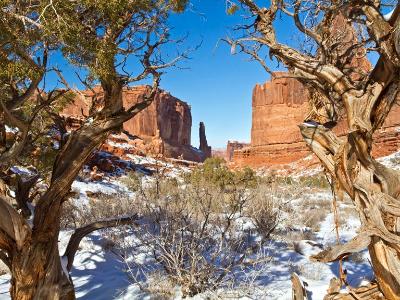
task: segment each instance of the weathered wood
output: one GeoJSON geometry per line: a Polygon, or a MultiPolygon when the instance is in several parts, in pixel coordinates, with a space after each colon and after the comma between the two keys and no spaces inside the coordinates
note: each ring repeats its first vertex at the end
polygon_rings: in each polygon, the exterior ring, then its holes
{"type": "Polygon", "coordinates": [[[292,273],[291,277],[292,287],[292,300],[307,300],[308,298],[306,289],[305,289],[303,281],[300,278],[296,273],[292,273]]]}
{"type": "Polygon", "coordinates": [[[382,294],[379,290],[377,283],[371,283],[367,285],[356,288],[348,287],[346,292],[340,292],[340,284],[338,287],[337,283],[340,279],[335,278],[330,281],[330,287],[328,288],[327,295],[325,295],[324,300],[383,300],[385,299],[382,294]]]}
{"type": "Polygon", "coordinates": [[[370,234],[366,233],[367,232],[362,232],[350,241],[348,243],[340,245],[336,245],[324,250],[317,254],[310,257],[312,261],[324,262],[326,263],[336,261],[349,255],[353,253],[360,252],[367,248],[371,241],[370,234]]]}
{"type": "MultiPolygon", "coordinates": [[[[319,261],[333,261],[355,251],[360,251],[364,247],[368,248],[380,291],[390,300],[400,300],[400,177],[398,172],[391,171],[377,163],[371,154],[374,132],[382,126],[399,93],[400,55],[400,3],[395,4],[395,8],[389,20],[385,20],[380,10],[379,1],[333,1],[329,7],[319,8],[322,17],[317,26],[306,28],[297,14],[303,9],[311,14],[317,12],[305,5],[306,1],[297,1],[293,8],[284,1],[270,1],[269,7],[260,7],[252,0],[240,0],[257,19],[255,26],[256,32],[230,42],[232,46],[240,45],[242,51],[251,55],[258,61],[265,62],[255,49],[254,44],[268,47],[272,55],[287,66],[290,71],[309,88],[312,95],[314,91],[326,100],[319,103],[330,103],[337,109],[336,113],[344,114],[347,120],[348,131],[345,137],[340,139],[328,128],[315,122],[307,122],[299,126],[306,144],[317,156],[332,179],[337,190],[341,193],[346,192],[353,201],[361,220],[361,234],[346,245],[332,247],[313,258],[319,261]],[[343,63],[336,51],[328,47],[333,44],[329,36],[335,36],[337,32],[332,32],[333,21],[338,13],[342,13],[346,21],[356,23],[362,18],[367,24],[368,37],[375,43],[380,56],[372,71],[365,70],[367,75],[356,80],[348,70],[351,64],[343,63]],[[278,42],[274,24],[279,11],[294,19],[295,27],[318,45],[317,53],[306,52],[278,42]],[[326,40],[321,32],[327,35],[326,40]],[[246,45],[250,43],[253,47],[246,45]]],[[[360,49],[366,45],[355,39],[347,43],[339,39],[334,41],[335,49],[341,49],[348,63],[357,54],[356,48],[360,49]]]]}

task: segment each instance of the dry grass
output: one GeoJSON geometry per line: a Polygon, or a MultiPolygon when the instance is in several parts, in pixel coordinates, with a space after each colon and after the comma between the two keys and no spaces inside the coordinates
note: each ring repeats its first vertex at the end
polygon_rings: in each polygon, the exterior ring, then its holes
{"type": "Polygon", "coordinates": [[[77,228],[98,220],[126,215],[132,215],[135,211],[133,205],[126,195],[120,194],[114,194],[110,195],[99,193],[89,195],[89,203],[86,205],[79,204],[74,201],[67,201],[63,203],[63,212],[61,218],[61,229],[72,229],[77,228]]]}
{"type": "Polygon", "coordinates": [[[326,218],[328,211],[325,210],[321,208],[313,208],[306,211],[303,211],[299,216],[302,223],[306,226],[310,228],[314,232],[318,232],[320,229],[321,222],[326,218]]]}

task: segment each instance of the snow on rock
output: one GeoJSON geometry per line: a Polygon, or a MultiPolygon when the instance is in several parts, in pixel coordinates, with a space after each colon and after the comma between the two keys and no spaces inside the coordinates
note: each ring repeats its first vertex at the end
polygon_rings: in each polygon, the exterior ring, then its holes
{"type": "Polygon", "coordinates": [[[108,139],[107,143],[112,146],[117,148],[128,149],[134,148],[134,146],[127,143],[120,143],[109,140],[108,139]]]}
{"type": "Polygon", "coordinates": [[[393,153],[385,157],[378,158],[377,161],[381,163],[387,167],[397,170],[400,170],[400,151],[393,153]]]}
{"type": "Polygon", "coordinates": [[[30,169],[22,166],[12,166],[10,169],[13,173],[21,175],[30,176],[37,174],[35,173],[30,169]]]}
{"type": "Polygon", "coordinates": [[[87,182],[75,180],[72,185],[72,191],[83,193],[89,192],[107,194],[107,195],[116,194],[121,189],[121,185],[117,185],[113,183],[104,180],[96,182],[87,181],[87,182]]]}
{"type": "Polygon", "coordinates": [[[8,127],[10,126],[5,125],[5,129],[7,133],[14,133],[14,134],[18,132],[19,131],[18,128],[8,127]]]}

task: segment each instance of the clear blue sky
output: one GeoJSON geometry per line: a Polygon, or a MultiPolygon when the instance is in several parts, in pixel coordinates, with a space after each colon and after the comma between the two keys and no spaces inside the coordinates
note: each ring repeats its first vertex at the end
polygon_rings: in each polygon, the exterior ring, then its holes
{"type": "Polygon", "coordinates": [[[174,32],[179,35],[190,34],[185,44],[194,46],[202,42],[201,48],[191,54],[192,59],[185,63],[189,70],[180,70],[172,69],[162,78],[161,86],[175,96],[189,103],[192,108],[192,144],[198,147],[198,125],[200,121],[205,122],[207,138],[209,143],[212,147],[225,147],[228,140],[250,141],[251,119],[251,96],[254,85],[265,81],[270,77],[257,63],[248,61],[249,57],[242,55],[231,55],[229,46],[219,40],[227,36],[233,26],[242,23],[241,15],[230,16],[225,13],[225,0],[192,0],[193,9],[181,14],[174,15],[171,19],[171,25],[175,28],[174,32]]]}

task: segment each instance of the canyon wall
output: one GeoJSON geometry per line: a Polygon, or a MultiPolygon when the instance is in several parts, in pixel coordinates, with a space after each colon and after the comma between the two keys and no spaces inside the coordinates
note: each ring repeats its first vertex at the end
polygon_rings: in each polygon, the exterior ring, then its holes
{"type": "MultiPolygon", "coordinates": [[[[256,167],[290,163],[305,157],[311,153],[302,139],[298,126],[304,119],[308,111],[308,96],[307,91],[301,83],[293,78],[281,78],[288,73],[277,72],[276,77],[262,85],[257,84],[253,90],[252,105],[252,116],[251,145],[242,149],[233,151],[232,160],[236,166],[249,166],[256,167]]],[[[384,156],[394,152],[400,149],[400,105],[395,105],[392,109],[384,125],[375,133],[375,141],[373,152],[375,156],[384,156]]],[[[344,135],[347,130],[347,125],[346,120],[341,120],[334,129],[335,133],[339,135],[344,135]]]]}
{"type": "MultiPolygon", "coordinates": [[[[202,161],[211,155],[210,153],[204,153],[200,150],[196,149],[191,146],[191,128],[192,124],[191,109],[187,103],[182,101],[163,90],[159,90],[153,102],[148,107],[132,118],[123,124],[124,134],[119,136],[118,139],[125,139],[127,143],[135,149],[135,153],[146,155],[161,155],[170,158],[177,158],[196,161],[202,161]]],[[[94,107],[101,107],[102,97],[102,93],[99,88],[95,88],[94,91],[84,91],[74,99],[74,101],[63,110],[63,115],[67,117],[79,118],[84,119],[94,107]],[[93,100],[95,94],[97,99],[93,100]],[[95,105],[91,104],[95,101],[95,105]]],[[[123,105],[126,110],[142,100],[149,88],[148,86],[136,86],[123,89],[123,105]]],[[[106,145],[102,147],[109,151],[114,152],[112,145],[106,145]]]]}

